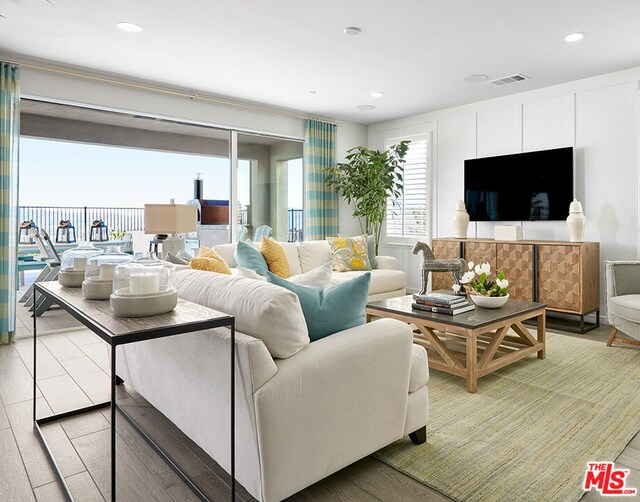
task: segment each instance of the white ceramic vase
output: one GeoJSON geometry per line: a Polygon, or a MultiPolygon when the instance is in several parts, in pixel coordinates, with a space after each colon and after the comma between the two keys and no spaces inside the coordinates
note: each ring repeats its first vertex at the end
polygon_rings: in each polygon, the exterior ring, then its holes
{"type": "Polygon", "coordinates": [[[457,204],[454,212],[453,221],[454,233],[454,237],[463,239],[467,237],[467,232],[470,219],[469,215],[466,210],[465,202],[461,200],[457,204]]]}
{"type": "Polygon", "coordinates": [[[569,232],[570,242],[584,242],[584,231],[586,223],[586,218],[583,212],[581,203],[576,199],[574,199],[569,208],[569,215],[566,220],[569,232]]]}

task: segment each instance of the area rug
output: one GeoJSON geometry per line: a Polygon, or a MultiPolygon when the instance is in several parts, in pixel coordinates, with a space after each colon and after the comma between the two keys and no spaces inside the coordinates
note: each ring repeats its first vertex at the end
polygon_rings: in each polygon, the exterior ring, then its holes
{"type": "Polygon", "coordinates": [[[405,438],[377,452],[375,456],[387,464],[457,501],[578,501],[584,494],[582,487],[587,463],[591,461],[614,461],[640,428],[640,350],[623,347],[606,347],[604,342],[589,341],[553,333],[547,333],[547,359],[527,358],[480,379],[477,394],[467,394],[464,380],[435,370],[430,370],[429,391],[429,419],[427,427],[427,443],[417,446],[405,438]]]}

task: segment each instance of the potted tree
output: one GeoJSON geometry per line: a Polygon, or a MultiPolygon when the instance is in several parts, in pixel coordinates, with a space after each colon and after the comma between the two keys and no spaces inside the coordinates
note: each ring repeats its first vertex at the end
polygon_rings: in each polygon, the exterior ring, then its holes
{"type": "Polygon", "coordinates": [[[356,146],[347,151],[346,162],[322,169],[325,176],[325,184],[333,187],[348,203],[353,204],[355,208],[353,216],[358,218],[362,232],[374,236],[376,255],[378,251],[381,227],[386,214],[388,197],[392,197],[392,202],[396,204],[395,199],[402,195],[403,187],[403,180],[404,158],[408,150],[410,140],[404,140],[383,151],[368,149],[361,146],[356,146]]]}

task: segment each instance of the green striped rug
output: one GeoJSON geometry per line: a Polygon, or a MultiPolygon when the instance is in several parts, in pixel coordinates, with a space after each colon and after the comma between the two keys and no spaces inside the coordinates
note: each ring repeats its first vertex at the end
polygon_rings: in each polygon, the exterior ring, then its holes
{"type": "Polygon", "coordinates": [[[640,350],[623,347],[607,347],[603,343],[550,333],[547,337],[547,359],[539,360],[532,356],[480,379],[477,394],[466,393],[464,380],[432,369],[429,384],[429,421],[427,425],[427,443],[416,447],[406,437],[377,452],[375,457],[457,501],[578,501],[584,493],[582,487],[587,461],[614,461],[640,428],[640,350]]]}

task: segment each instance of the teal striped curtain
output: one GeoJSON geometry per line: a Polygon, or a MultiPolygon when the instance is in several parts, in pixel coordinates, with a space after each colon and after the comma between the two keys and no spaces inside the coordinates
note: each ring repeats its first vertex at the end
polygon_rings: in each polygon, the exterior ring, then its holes
{"type": "Polygon", "coordinates": [[[316,120],[306,119],[305,124],[305,166],[307,174],[305,221],[304,235],[306,240],[320,240],[330,236],[336,236],[338,232],[338,197],[334,189],[323,184],[325,177],[321,169],[328,166],[335,166],[336,162],[335,146],[336,142],[336,125],[316,120]]]}
{"type": "Polygon", "coordinates": [[[19,67],[5,62],[0,62],[0,344],[12,343],[15,335],[16,312],[17,262],[18,210],[18,155],[19,133],[19,67]]]}

